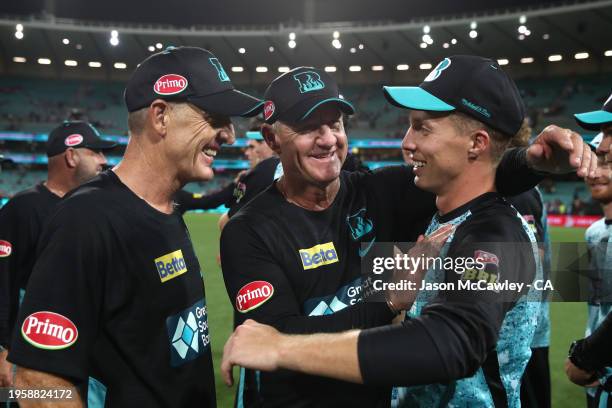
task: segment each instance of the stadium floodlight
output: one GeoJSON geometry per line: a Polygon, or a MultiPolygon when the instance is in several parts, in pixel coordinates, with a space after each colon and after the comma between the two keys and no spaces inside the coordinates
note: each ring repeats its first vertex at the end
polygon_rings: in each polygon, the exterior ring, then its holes
{"type": "Polygon", "coordinates": [[[423,28],[423,33],[425,34],[429,34],[430,32],[430,27],[429,25],[425,25],[423,28]]]}
{"type": "Polygon", "coordinates": [[[524,34],[526,30],[527,32],[527,27],[524,25],[520,25],[518,28],[518,32],[522,34],[524,34]]]}
{"type": "Polygon", "coordinates": [[[15,35],[16,39],[20,40],[23,39],[24,35],[23,31],[16,31],[14,35],[15,35]]]}
{"type": "Polygon", "coordinates": [[[351,47],[349,51],[351,52],[349,53],[356,53],[356,49],[355,47],[351,47]]]}
{"type": "Polygon", "coordinates": [[[271,53],[275,51],[275,48],[272,46],[269,47],[269,52],[271,52],[271,53]]]}
{"type": "Polygon", "coordinates": [[[353,65],[349,67],[349,71],[352,72],[357,72],[361,71],[361,66],[357,65],[353,65]]]}
{"type": "Polygon", "coordinates": [[[238,51],[240,54],[244,54],[246,53],[246,49],[242,47],[238,49],[238,51]]]}
{"type": "Polygon", "coordinates": [[[154,47],[156,46],[151,45],[148,47],[148,51],[153,52],[154,52],[156,48],[154,47]]]}
{"type": "Polygon", "coordinates": [[[423,63],[419,65],[419,68],[422,70],[430,70],[432,68],[432,64],[428,63],[423,63]]]}
{"type": "Polygon", "coordinates": [[[115,69],[125,69],[127,68],[127,64],[122,62],[115,62],[113,66],[114,66],[115,69]]]}
{"type": "Polygon", "coordinates": [[[400,64],[396,66],[396,70],[401,71],[405,71],[409,69],[409,65],[407,64],[400,64]]]}
{"type": "Polygon", "coordinates": [[[264,73],[268,72],[268,68],[265,66],[257,66],[256,68],[256,72],[260,73],[264,73]]]}
{"type": "Polygon", "coordinates": [[[550,36],[548,33],[544,33],[546,34],[543,34],[542,38],[545,40],[547,40],[551,37],[550,36]]]}
{"type": "Polygon", "coordinates": [[[605,56],[608,57],[612,56],[612,50],[606,50],[604,53],[605,56]]]}
{"type": "Polygon", "coordinates": [[[64,62],[65,66],[72,67],[76,67],[78,64],[78,62],[74,60],[65,60],[64,62]]]}
{"type": "Polygon", "coordinates": [[[478,26],[477,22],[476,21],[472,21],[470,24],[470,29],[472,30],[476,30],[478,26]]]}
{"type": "Polygon", "coordinates": [[[341,42],[339,41],[341,40],[335,39],[332,42],[332,46],[337,49],[340,49],[342,46],[341,42]]]}
{"type": "Polygon", "coordinates": [[[375,65],[371,67],[371,70],[374,71],[383,71],[384,69],[385,68],[381,65],[375,65]]]}
{"type": "Polygon", "coordinates": [[[534,58],[530,57],[525,57],[520,59],[520,63],[525,64],[533,63],[534,62],[534,58]]]}
{"type": "Polygon", "coordinates": [[[17,23],[15,27],[16,31],[20,32],[18,31],[23,31],[23,25],[19,23],[18,25],[17,23]]]}
{"type": "Polygon", "coordinates": [[[288,43],[288,47],[293,49],[293,48],[297,47],[295,46],[297,45],[295,40],[290,40],[288,43]]]}
{"type": "Polygon", "coordinates": [[[531,31],[527,29],[528,30],[525,30],[524,34],[525,36],[529,36],[531,33],[531,31]]]}
{"type": "Polygon", "coordinates": [[[469,33],[469,37],[473,39],[477,37],[478,36],[478,32],[475,30],[471,30],[469,33]]]}
{"type": "Polygon", "coordinates": [[[68,45],[70,44],[70,40],[68,38],[64,38],[62,41],[62,42],[64,45],[68,45]]]}
{"type": "Polygon", "coordinates": [[[18,63],[25,63],[27,61],[25,57],[16,56],[14,57],[13,58],[13,62],[18,63]]]}
{"type": "Polygon", "coordinates": [[[109,41],[112,46],[117,46],[119,44],[119,40],[118,37],[111,37],[109,41]]]}
{"type": "Polygon", "coordinates": [[[289,32],[289,40],[296,40],[296,36],[295,32],[291,32],[290,34],[289,32]]]}
{"type": "Polygon", "coordinates": [[[427,44],[423,42],[420,44],[420,48],[424,49],[427,48],[427,44]]]}
{"type": "Polygon", "coordinates": [[[521,24],[525,24],[527,20],[527,17],[525,15],[521,15],[519,18],[519,23],[521,24]]]}
{"type": "Polygon", "coordinates": [[[338,69],[334,66],[325,66],[325,69],[324,67],[325,72],[336,72],[337,70],[338,69]]]}
{"type": "Polygon", "coordinates": [[[422,36],[422,42],[423,42],[429,45],[433,44],[433,40],[431,36],[428,34],[426,34],[422,36]]]}
{"type": "Polygon", "coordinates": [[[81,50],[83,48],[82,45],[83,44],[76,44],[75,48],[78,50],[81,50]]]}
{"type": "Polygon", "coordinates": [[[587,52],[579,52],[581,53],[576,53],[574,57],[578,60],[585,59],[589,58],[589,53],[587,52]]]}
{"type": "Polygon", "coordinates": [[[279,66],[278,68],[278,72],[280,73],[284,73],[290,71],[290,68],[287,66],[279,66]]]}
{"type": "Polygon", "coordinates": [[[361,50],[365,49],[364,48],[364,44],[359,44],[358,48],[361,50]]]}
{"type": "Polygon", "coordinates": [[[245,69],[241,66],[233,66],[231,69],[232,72],[243,72],[244,70],[245,69]]]}
{"type": "Polygon", "coordinates": [[[525,39],[525,35],[521,34],[518,36],[518,39],[522,41],[523,40],[525,39]]]}
{"type": "Polygon", "coordinates": [[[88,61],[88,66],[92,68],[99,68],[103,65],[100,62],[96,61],[90,61],[89,63],[88,61]]]}
{"type": "Polygon", "coordinates": [[[443,42],[443,48],[448,48],[450,47],[449,43],[445,42],[444,44],[443,42]]]}
{"type": "Polygon", "coordinates": [[[457,44],[457,42],[456,38],[454,38],[451,40],[451,44],[453,44],[453,45],[457,44]]]}
{"type": "Polygon", "coordinates": [[[562,55],[557,54],[553,54],[548,57],[548,61],[551,62],[557,62],[562,60],[562,55]]]}
{"type": "Polygon", "coordinates": [[[497,61],[500,66],[507,65],[509,64],[509,60],[504,58],[500,59],[497,60],[497,61]]]}
{"type": "Polygon", "coordinates": [[[332,36],[334,40],[335,39],[339,39],[340,34],[339,31],[334,31],[332,36]]]}
{"type": "Polygon", "coordinates": [[[111,38],[115,38],[118,37],[118,31],[116,30],[112,30],[111,33],[111,38]]]}
{"type": "Polygon", "coordinates": [[[47,65],[51,64],[51,60],[47,58],[38,58],[37,63],[43,65],[47,65]]]}
{"type": "Polygon", "coordinates": [[[158,42],[158,43],[155,44],[155,47],[158,49],[162,49],[163,45],[163,44],[158,42]]]}

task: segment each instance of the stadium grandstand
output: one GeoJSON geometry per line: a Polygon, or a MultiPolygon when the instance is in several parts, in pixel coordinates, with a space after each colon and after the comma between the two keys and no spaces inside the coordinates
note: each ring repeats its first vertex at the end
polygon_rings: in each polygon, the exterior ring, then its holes
{"type": "MultiPolygon", "coordinates": [[[[342,96],[354,104],[356,112],[346,123],[350,150],[371,169],[404,162],[399,146],[409,124],[405,111],[393,108],[383,96],[381,85],[418,85],[437,63],[450,54],[472,54],[493,58],[515,79],[527,108],[528,120],[536,135],[550,123],[569,128],[590,140],[597,134],[579,128],[572,114],[600,109],[612,90],[612,0],[581,1],[485,0],[456,1],[452,0],[261,0],[256,2],[245,0],[183,0],[168,2],[138,0],[93,2],[74,0],[35,0],[31,1],[3,1],[0,5],[0,152],[7,160],[0,173],[0,206],[5,204],[14,194],[46,179],[47,160],[45,146],[49,131],[67,119],[87,120],[97,127],[104,138],[119,144],[107,157],[109,166],[119,163],[128,141],[127,118],[123,92],[131,73],[143,59],[170,46],[196,46],[209,49],[218,56],[236,87],[260,98],[273,78],[298,66],[318,66],[337,78],[342,96]]],[[[569,239],[581,240],[586,226],[602,215],[601,207],[592,200],[586,184],[574,175],[549,177],[539,185],[549,214],[555,216],[552,226],[567,227],[569,239]]],[[[584,313],[580,307],[569,311],[572,327],[560,317],[558,336],[553,332],[552,368],[553,372],[553,407],[583,407],[584,395],[566,380],[561,368],[569,340],[583,332],[584,313]]],[[[251,120],[239,118],[234,121],[237,139],[233,146],[224,146],[214,161],[215,177],[212,182],[188,184],[186,190],[205,194],[221,189],[250,165],[244,154],[251,120]]],[[[200,258],[214,259],[218,249],[218,235],[207,235],[204,229],[216,230],[216,220],[210,214],[188,214],[187,223],[194,237],[209,246],[207,250],[196,248],[200,258]]],[[[231,308],[226,305],[225,315],[211,317],[215,363],[219,362],[223,343],[231,331],[231,308]]],[[[220,272],[207,275],[206,287],[224,292],[220,272]]],[[[219,407],[230,407],[233,397],[218,381],[219,407]]],[[[216,263],[205,260],[203,269],[218,271],[216,263]]],[[[227,302],[223,292],[217,297],[227,302]]]]}

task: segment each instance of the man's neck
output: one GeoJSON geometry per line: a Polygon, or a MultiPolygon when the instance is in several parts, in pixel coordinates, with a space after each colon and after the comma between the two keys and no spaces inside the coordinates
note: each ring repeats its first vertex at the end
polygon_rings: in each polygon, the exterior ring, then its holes
{"type": "Polygon", "coordinates": [[[605,219],[608,220],[612,220],[612,201],[602,205],[604,213],[605,219]]]}
{"type": "Polygon", "coordinates": [[[173,212],[173,195],[179,190],[181,186],[171,166],[166,165],[160,156],[154,152],[141,146],[136,142],[132,142],[126,149],[123,159],[113,170],[119,178],[132,192],[145,201],[152,207],[163,213],[170,214],[173,212]]]}
{"type": "Polygon", "coordinates": [[[321,211],[326,209],[332,205],[340,187],[340,179],[338,178],[326,186],[319,186],[304,182],[303,180],[298,180],[292,179],[285,174],[281,178],[277,183],[277,188],[287,201],[308,210],[315,211],[321,211]]]}
{"type": "Polygon", "coordinates": [[[474,168],[473,171],[467,171],[463,173],[457,178],[444,187],[444,191],[436,194],[436,205],[441,215],[444,215],[457,208],[488,192],[492,192],[496,191],[495,186],[495,168],[489,174],[482,172],[487,170],[474,168]]]}
{"type": "Polygon", "coordinates": [[[65,194],[74,189],[79,185],[74,179],[71,175],[61,175],[53,174],[50,172],[47,179],[43,184],[50,192],[56,195],[61,198],[64,197],[65,194]]]}

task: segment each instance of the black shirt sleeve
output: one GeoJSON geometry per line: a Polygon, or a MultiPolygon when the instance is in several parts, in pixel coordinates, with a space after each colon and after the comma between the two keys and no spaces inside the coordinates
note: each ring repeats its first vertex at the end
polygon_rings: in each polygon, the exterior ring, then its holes
{"type": "MultiPolygon", "coordinates": [[[[506,314],[514,305],[511,298],[506,302],[497,301],[497,294],[491,291],[463,291],[455,290],[440,293],[437,298],[424,307],[419,317],[405,321],[401,325],[362,331],[358,341],[358,357],[365,384],[394,385],[415,385],[445,382],[470,376],[482,365],[496,345],[500,329],[506,314]]],[[[474,222],[468,230],[458,230],[455,239],[458,244],[449,249],[448,257],[474,257],[476,250],[495,255],[498,265],[486,263],[484,270],[490,275],[494,274],[515,282],[526,280],[525,271],[534,271],[533,254],[516,254],[517,247],[498,244],[509,240],[500,221],[496,226],[491,226],[491,220],[482,220],[489,225],[486,229],[474,222]],[[529,266],[520,264],[520,259],[531,259],[529,266]]],[[[457,282],[462,279],[477,281],[468,268],[463,274],[446,271],[446,282],[457,282]]],[[[505,296],[520,296],[517,292],[505,296]]]]}
{"type": "Polygon", "coordinates": [[[186,211],[198,209],[204,210],[217,208],[221,205],[227,204],[231,201],[235,184],[232,182],[227,185],[220,190],[204,195],[189,192],[181,189],[175,196],[175,202],[177,206],[177,210],[183,215],[186,211]]]}
{"type": "Polygon", "coordinates": [[[106,278],[121,279],[117,276],[106,277],[110,241],[100,231],[104,221],[87,213],[87,204],[77,206],[71,204],[79,200],[67,200],[52,217],[43,231],[39,242],[37,261],[28,284],[25,297],[19,313],[16,330],[21,330],[21,335],[13,336],[9,357],[10,361],[21,366],[66,377],[76,382],[84,380],[88,377],[90,352],[98,334],[106,278]],[[53,312],[56,317],[50,321],[48,326],[44,324],[45,315],[40,312],[53,312]],[[57,337],[64,335],[63,342],[57,343],[57,337]],[[72,337],[68,329],[73,330],[72,337]]]}
{"type": "Polygon", "coordinates": [[[526,156],[526,148],[513,148],[507,150],[499,163],[496,174],[496,188],[503,196],[513,196],[529,190],[537,185],[544,177],[538,174],[528,166],[526,156]]]}
{"type": "Polygon", "coordinates": [[[0,241],[4,248],[2,249],[3,255],[0,259],[0,344],[4,347],[8,347],[9,339],[11,330],[10,323],[10,315],[15,312],[18,306],[18,295],[13,293],[16,286],[17,273],[16,269],[22,249],[27,245],[26,241],[27,225],[20,225],[20,221],[15,206],[10,202],[0,210],[0,241]]]}
{"type": "Polygon", "coordinates": [[[238,324],[248,318],[271,325],[284,333],[301,334],[323,332],[336,332],[356,328],[372,327],[389,323],[393,316],[385,303],[361,302],[330,315],[318,316],[304,316],[294,290],[281,267],[272,254],[271,250],[247,223],[239,217],[233,217],[221,233],[221,249],[222,269],[226,287],[229,297],[240,317],[238,324]],[[238,296],[248,294],[240,289],[256,281],[265,281],[273,287],[273,293],[248,311],[240,310],[238,296]]]}
{"type": "Polygon", "coordinates": [[[580,359],[589,365],[589,367],[602,368],[608,366],[612,366],[612,347],[609,346],[612,344],[612,314],[609,314],[599,327],[588,337],[583,340],[581,350],[580,359]]]}

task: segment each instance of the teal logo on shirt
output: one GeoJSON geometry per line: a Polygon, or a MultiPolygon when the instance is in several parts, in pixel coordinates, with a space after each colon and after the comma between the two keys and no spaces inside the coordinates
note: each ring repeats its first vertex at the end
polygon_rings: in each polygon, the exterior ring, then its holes
{"type": "Polygon", "coordinates": [[[205,299],[201,299],[186,309],[175,315],[166,318],[167,334],[170,342],[171,366],[176,367],[196,358],[203,353],[210,345],[210,340],[207,317],[207,307],[205,303],[205,299]]]}

